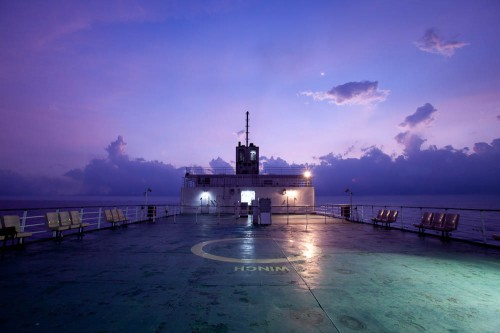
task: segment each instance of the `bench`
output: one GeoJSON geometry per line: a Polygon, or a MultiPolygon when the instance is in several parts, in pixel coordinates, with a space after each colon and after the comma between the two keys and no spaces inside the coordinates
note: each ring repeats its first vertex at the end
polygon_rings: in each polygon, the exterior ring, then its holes
{"type": "Polygon", "coordinates": [[[116,210],[118,217],[119,221],[123,223],[126,227],[126,223],[127,224],[129,220],[126,218],[125,214],[124,214],[122,209],[116,209],[116,210]]]}
{"type": "Polygon", "coordinates": [[[122,210],[118,209],[114,208],[116,209],[106,209],[104,210],[106,222],[111,223],[113,228],[114,227],[120,223],[124,226],[125,226],[128,221],[125,217],[122,210]]]}
{"type": "Polygon", "coordinates": [[[72,224],[73,228],[77,228],[80,230],[78,230],[80,234],[83,234],[83,230],[84,228],[89,226],[89,223],[86,223],[82,222],[80,214],[78,211],[70,211],[71,222],[71,226],[72,224]]]}
{"type": "MultiPolygon", "coordinates": [[[[62,232],[70,229],[70,226],[66,224],[67,225],[63,225],[60,223],[59,214],[56,212],[48,212],[45,214],[46,220],[46,224],[48,228],[49,229],[53,231],[53,236],[58,239],[61,239],[63,236],[62,232]]],[[[68,222],[63,222],[66,223],[68,222]]]]}
{"type": "Polygon", "coordinates": [[[74,225],[72,223],[71,217],[68,211],[63,211],[59,212],[59,222],[61,226],[68,227],[68,229],[75,229],[80,227],[76,225],[74,225]]]}
{"type": "Polygon", "coordinates": [[[17,233],[15,227],[6,227],[8,228],[2,227],[0,225],[0,240],[4,241],[3,242],[2,247],[2,256],[3,258],[3,253],[6,246],[8,240],[11,239],[13,243],[17,233]]]}
{"type": "Polygon", "coordinates": [[[19,215],[7,215],[2,217],[0,223],[1,229],[0,236],[0,240],[3,240],[4,246],[9,238],[13,241],[16,239],[18,244],[22,244],[24,239],[24,238],[32,236],[32,232],[27,232],[21,231],[20,220],[19,215]]]}
{"type": "Polygon", "coordinates": [[[379,210],[377,217],[373,218],[372,220],[373,224],[378,225],[378,223],[385,224],[386,228],[388,228],[390,224],[396,222],[399,212],[396,210],[379,210]]]}
{"type": "Polygon", "coordinates": [[[425,234],[425,229],[430,230],[440,231],[442,237],[449,238],[449,233],[457,229],[460,215],[458,214],[432,213],[430,212],[425,212],[422,216],[421,222],[417,224],[412,224],[419,229],[419,234],[425,234]]]}
{"type": "Polygon", "coordinates": [[[63,212],[59,212],[59,217],[60,225],[69,227],[69,229],[78,229],[78,232],[80,235],[83,234],[83,228],[89,226],[89,224],[87,223],[82,223],[81,220],[80,215],[78,211],[70,211],[72,212],[65,211],[61,211],[63,212]]]}
{"type": "Polygon", "coordinates": [[[388,214],[389,214],[390,210],[379,210],[377,215],[374,219],[373,217],[372,220],[373,224],[377,224],[387,218],[388,214]]]}

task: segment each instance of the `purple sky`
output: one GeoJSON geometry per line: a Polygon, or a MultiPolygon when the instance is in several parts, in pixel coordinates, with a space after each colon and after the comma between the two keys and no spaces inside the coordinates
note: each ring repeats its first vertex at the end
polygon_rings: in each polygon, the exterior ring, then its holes
{"type": "Polygon", "coordinates": [[[232,163],[239,133],[244,127],[244,112],[250,111],[250,140],[259,146],[261,156],[279,158],[291,164],[322,164],[327,156],[345,159],[360,159],[375,148],[394,161],[414,149],[421,151],[471,148],[463,152],[467,157],[475,153],[475,143],[491,144],[500,134],[500,1],[495,1],[114,1],[8,1],[0,1],[0,153],[0,171],[5,175],[11,172],[24,177],[61,177],[71,170],[82,170],[111,155],[105,148],[121,136],[128,162],[137,160],[174,169],[190,165],[208,166],[213,158],[232,163]]]}

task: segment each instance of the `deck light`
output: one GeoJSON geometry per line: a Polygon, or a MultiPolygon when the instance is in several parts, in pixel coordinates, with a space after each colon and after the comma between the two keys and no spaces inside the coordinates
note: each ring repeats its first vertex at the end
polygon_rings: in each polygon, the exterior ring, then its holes
{"type": "Polygon", "coordinates": [[[304,177],[308,179],[311,177],[311,172],[308,170],[307,169],[304,173],[304,177]]]}
{"type": "Polygon", "coordinates": [[[202,199],[204,200],[208,200],[210,196],[209,192],[205,191],[202,193],[202,199]]]}

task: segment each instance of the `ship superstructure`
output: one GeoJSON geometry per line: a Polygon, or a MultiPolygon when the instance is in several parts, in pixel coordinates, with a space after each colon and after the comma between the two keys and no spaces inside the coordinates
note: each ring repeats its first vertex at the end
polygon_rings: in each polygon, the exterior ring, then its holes
{"type": "Polygon", "coordinates": [[[181,203],[184,212],[196,210],[205,213],[219,212],[226,213],[232,213],[246,203],[251,208],[253,203],[261,198],[271,199],[272,213],[299,212],[304,212],[310,207],[314,206],[315,195],[310,171],[305,168],[260,168],[259,159],[259,147],[249,142],[249,112],[246,112],[246,131],[245,144],[238,142],[236,148],[235,169],[219,169],[194,167],[186,169],[183,186],[181,190],[181,203]]]}

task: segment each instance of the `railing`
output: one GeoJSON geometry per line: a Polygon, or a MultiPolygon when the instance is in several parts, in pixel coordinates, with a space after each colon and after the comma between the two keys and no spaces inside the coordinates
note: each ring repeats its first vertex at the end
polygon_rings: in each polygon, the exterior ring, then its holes
{"type": "MultiPolygon", "coordinates": [[[[379,209],[389,209],[398,210],[397,222],[391,223],[390,228],[406,231],[417,232],[418,228],[413,225],[420,223],[423,212],[433,212],[454,213],[460,215],[458,229],[450,233],[450,238],[459,240],[496,246],[500,247],[500,240],[495,238],[494,235],[500,235],[500,210],[475,209],[434,207],[390,206],[366,205],[330,204],[315,206],[304,206],[288,205],[272,206],[272,214],[279,214],[287,216],[286,220],[289,221],[288,215],[292,216],[300,214],[307,217],[298,219],[293,217],[294,224],[323,223],[332,223],[334,218],[352,222],[372,224],[372,220],[377,214],[379,209]]],[[[245,212],[238,206],[218,206],[212,203],[211,205],[183,206],[179,210],[184,214],[207,215],[214,215],[227,214],[237,216],[243,214],[252,215],[253,211],[251,207],[245,212]]],[[[426,234],[440,236],[442,232],[431,230],[426,230],[426,234]]]]}
{"type": "MultiPolygon", "coordinates": [[[[236,173],[235,169],[231,167],[186,167],[186,175],[235,175],[236,173]]],[[[259,169],[259,175],[300,175],[304,173],[308,168],[300,166],[280,167],[267,167],[265,166],[259,169]]]]}
{"type": "MultiPolygon", "coordinates": [[[[27,209],[4,209],[0,210],[0,215],[18,215],[20,218],[20,232],[32,232],[32,236],[26,239],[27,242],[51,238],[53,237],[53,231],[47,227],[45,214],[49,212],[76,211],[80,212],[81,222],[89,224],[89,226],[85,228],[84,232],[93,231],[101,229],[111,228],[112,224],[106,221],[104,211],[107,209],[113,209],[117,208],[122,210],[124,214],[128,224],[138,223],[152,220],[177,214],[179,213],[179,209],[178,205],[154,205],[155,209],[153,215],[151,209],[148,216],[148,206],[141,205],[123,206],[118,205],[114,206],[107,206],[103,207],[99,206],[72,207],[68,206],[64,207],[33,208],[27,209]]],[[[71,229],[63,232],[65,236],[78,233],[78,229],[71,229]]]]}
{"type": "Polygon", "coordinates": [[[298,175],[252,175],[248,174],[242,175],[192,175],[193,174],[185,176],[184,181],[184,188],[205,187],[223,187],[227,188],[234,187],[241,187],[245,186],[252,187],[311,187],[312,183],[311,179],[307,178],[300,174],[298,175]]]}
{"type": "MultiPolygon", "coordinates": [[[[392,206],[370,205],[351,205],[333,205],[324,205],[317,207],[318,213],[347,218],[351,221],[366,223],[372,223],[372,219],[376,216],[379,210],[384,209],[398,210],[397,222],[391,224],[391,228],[409,231],[418,231],[414,224],[420,223],[423,212],[433,212],[452,213],[460,215],[459,223],[457,229],[451,233],[452,238],[464,240],[473,242],[500,246],[500,241],[492,236],[495,235],[500,235],[500,210],[490,209],[471,209],[461,208],[414,206],[392,206]]],[[[426,230],[426,234],[441,235],[440,231],[426,230]]]]}
{"type": "MultiPolygon", "coordinates": [[[[493,235],[500,235],[500,210],[486,209],[469,209],[437,207],[390,206],[370,205],[352,205],[326,204],[317,206],[304,206],[288,205],[272,206],[272,214],[279,214],[285,217],[288,224],[291,220],[295,224],[305,224],[306,229],[309,223],[337,223],[339,218],[349,222],[372,223],[371,219],[377,215],[379,209],[392,209],[400,211],[396,222],[391,224],[391,228],[406,231],[416,232],[417,228],[412,225],[419,223],[424,212],[439,212],[460,214],[458,229],[451,233],[451,238],[500,247],[500,240],[493,235]]],[[[103,229],[111,227],[111,223],[106,222],[103,210],[117,208],[122,209],[129,223],[138,223],[166,217],[173,217],[174,222],[178,215],[193,215],[196,222],[199,215],[232,216],[239,217],[242,213],[251,216],[253,212],[251,207],[245,212],[238,206],[230,206],[204,205],[190,206],[175,204],[166,204],[164,205],[156,205],[156,216],[148,216],[148,207],[143,205],[115,206],[58,207],[19,209],[0,209],[0,215],[16,215],[20,217],[21,231],[31,232],[34,236],[27,238],[26,242],[53,238],[52,231],[46,226],[45,213],[78,210],[81,216],[82,222],[89,224],[85,232],[103,229]]],[[[65,231],[64,235],[77,234],[77,229],[65,231]]],[[[426,230],[426,234],[441,235],[438,231],[426,230]]]]}

